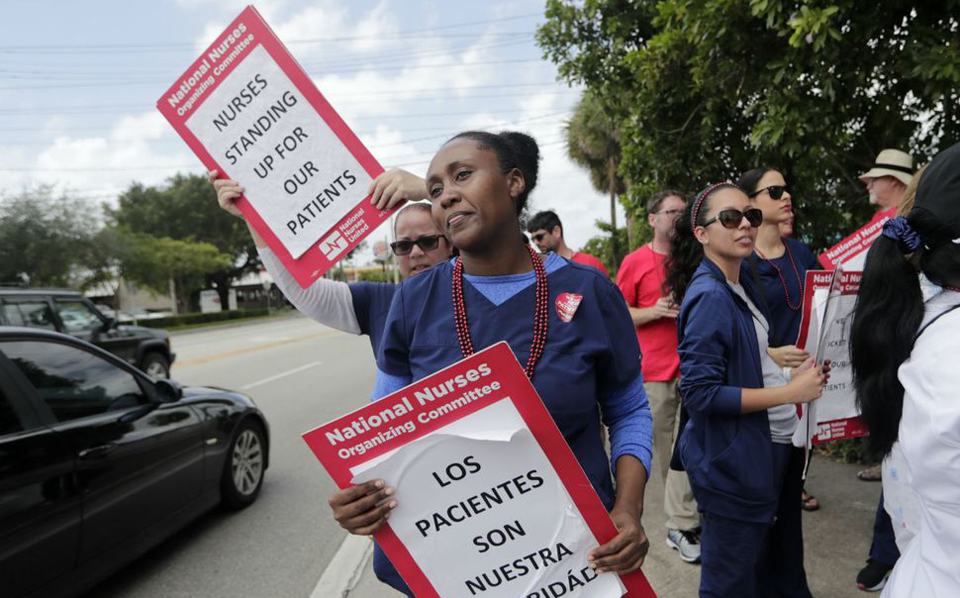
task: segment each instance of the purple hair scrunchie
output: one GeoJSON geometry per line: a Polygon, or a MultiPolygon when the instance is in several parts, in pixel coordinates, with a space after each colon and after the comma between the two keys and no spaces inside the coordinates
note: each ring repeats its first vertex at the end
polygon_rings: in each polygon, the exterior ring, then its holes
{"type": "Polygon", "coordinates": [[[903,254],[913,253],[919,249],[922,244],[922,239],[904,216],[899,216],[889,220],[884,224],[882,232],[883,235],[897,242],[898,246],[903,254]]]}

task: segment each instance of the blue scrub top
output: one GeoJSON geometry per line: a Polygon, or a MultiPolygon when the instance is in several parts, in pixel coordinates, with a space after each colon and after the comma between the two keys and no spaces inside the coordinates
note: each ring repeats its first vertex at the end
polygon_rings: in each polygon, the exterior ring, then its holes
{"type": "Polygon", "coordinates": [[[362,282],[360,283],[351,283],[349,287],[352,295],[353,306],[361,333],[369,336],[374,354],[377,353],[388,313],[394,295],[399,285],[390,283],[362,282]]]}
{"type": "MultiPolygon", "coordinates": [[[[552,255],[547,261],[549,296],[549,316],[547,340],[542,357],[536,367],[532,382],[607,509],[612,508],[615,499],[610,464],[601,437],[601,409],[605,420],[632,417],[643,411],[649,419],[649,409],[641,384],[639,347],[626,304],[618,288],[595,270],[552,255]],[[570,322],[562,322],[556,310],[556,298],[564,292],[584,297],[570,322]]],[[[453,268],[452,259],[402,283],[394,298],[378,353],[378,368],[387,375],[411,381],[421,379],[463,358],[454,325],[451,281],[453,268]]],[[[535,299],[534,275],[530,272],[528,285],[513,294],[499,297],[487,290],[485,295],[467,276],[463,289],[473,345],[478,351],[506,339],[522,365],[527,361],[532,340],[535,299]]],[[[649,471],[650,439],[637,438],[622,451],[637,456],[649,471]]],[[[477,284],[495,286],[516,276],[478,278],[477,284]]]]}
{"type": "Polygon", "coordinates": [[[802,317],[802,304],[806,271],[813,269],[820,269],[820,265],[813,253],[804,243],[790,238],[783,238],[786,249],[783,255],[770,261],[778,267],[783,275],[790,301],[795,306],[801,307],[794,311],[788,306],[784,293],[784,286],[775,267],[754,253],[753,259],[759,279],[763,298],[771,318],[772,329],[769,341],[771,348],[795,344],[797,340],[802,317]],[[792,265],[796,264],[796,273],[792,265]]]}
{"type": "MultiPolygon", "coordinates": [[[[552,254],[545,259],[549,291],[549,316],[546,346],[531,381],[608,511],[615,502],[610,460],[603,447],[600,417],[609,426],[614,464],[620,454],[634,454],[650,472],[652,430],[649,407],[641,384],[639,347],[627,306],[618,288],[595,269],[576,264],[552,254]],[[583,296],[571,322],[561,321],[556,308],[557,297],[564,292],[583,296]]],[[[402,282],[394,297],[378,353],[378,397],[463,359],[454,323],[451,281],[454,259],[402,282]]],[[[532,342],[535,301],[535,278],[532,272],[524,275],[480,277],[465,276],[463,290],[473,346],[478,351],[506,339],[522,365],[526,363],[532,342]]],[[[412,594],[377,545],[373,563],[378,578],[402,592],[412,594]]]]}

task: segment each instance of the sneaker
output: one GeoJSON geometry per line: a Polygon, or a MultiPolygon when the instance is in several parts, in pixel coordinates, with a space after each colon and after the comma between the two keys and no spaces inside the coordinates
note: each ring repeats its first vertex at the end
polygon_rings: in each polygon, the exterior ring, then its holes
{"type": "Polygon", "coordinates": [[[892,567],[869,559],[866,566],[858,573],[856,580],[857,586],[861,591],[876,592],[882,590],[892,567]]]}
{"type": "Polygon", "coordinates": [[[876,465],[869,467],[858,472],[857,475],[858,479],[865,481],[882,481],[882,468],[881,464],[876,464],[876,465]]]}
{"type": "Polygon", "coordinates": [[[686,562],[691,563],[699,563],[701,555],[699,539],[695,531],[673,530],[668,530],[666,541],[667,546],[678,551],[681,559],[686,562]]]}

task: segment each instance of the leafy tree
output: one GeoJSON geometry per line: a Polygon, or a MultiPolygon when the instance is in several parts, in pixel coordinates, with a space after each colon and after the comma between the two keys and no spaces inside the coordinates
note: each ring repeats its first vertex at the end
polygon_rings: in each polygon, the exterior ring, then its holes
{"type": "Polygon", "coordinates": [[[82,287],[94,281],[95,275],[88,266],[93,247],[93,239],[99,226],[98,209],[94,209],[84,200],[66,193],[55,195],[52,186],[43,185],[23,190],[16,195],[0,198],[0,282],[23,282],[33,286],[82,287]]]}
{"type": "Polygon", "coordinates": [[[586,243],[581,250],[600,259],[612,277],[615,278],[622,258],[615,251],[615,247],[627,247],[627,232],[625,228],[619,228],[614,235],[610,224],[598,219],[595,224],[604,234],[592,237],[586,243]]]}
{"type": "Polygon", "coordinates": [[[184,305],[205,286],[207,276],[212,272],[219,272],[231,267],[231,258],[209,243],[202,242],[198,243],[172,239],[168,237],[159,238],[142,233],[133,233],[120,229],[111,232],[119,236],[126,249],[121,255],[120,268],[124,277],[158,293],[167,293],[172,280],[176,291],[178,304],[184,305]]]}
{"type": "MultiPolygon", "coordinates": [[[[620,120],[613,116],[609,107],[596,95],[587,90],[574,110],[573,116],[567,123],[565,129],[568,154],[572,160],[589,171],[593,185],[599,191],[609,193],[610,199],[610,230],[616,230],[616,207],[619,196],[626,191],[625,184],[618,171],[621,158],[620,120]]],[[[616,263],[622,258],[621,247],[615,234],[611,239],[611,249],[616,263]]]]}
{"type": "Polygon", "coordinates": [[[620,173],[631,183],[630,199],[624,202],[629,213],[642,215],[641,205],[656,189],[673,186],[693,193],[706,183],[732,177],[759,164],[783,170],[793,186],[800,235],[817,248],[827,246],[867,219],[871,210],[857,175],[868,168],[881,148],[896,147],[912,152],[919,163],[960,140],[960,57],[957,46],[960,0],[892,0],[870,3],[845,0],[666,0],[639,2],[597,0],[547,0],[547,21],[538,32],[538,43],[568,81],[583,84],[605,104],[623,112],[620,173]]]}
{"type": "MultiPolygon", "coordinates": [[[[161,240],[183,241],[189,244],[208,244],[228,258],[219,268],[203,275],[205,286],[215,287],[223,305],[227,305],[231,282],[257,267],[259,262],[255,247],[243,221],[225,213],[218,206],[215,192],[205,177],[198,175],[178,175],[170,178],[165,186],[155,187],[135,183],[121,195],[116,208],[107,208],[107,212],[113,224],[133,233],[146,234],[161,240]]],[[[182,245],[196,256],[205,255],[197,262],[209,265],[217,260],[204,249],[182,245]]],[[[190,304],[195,304],[200,289],[194,289],[190,304]]],[[[172,246],[167,244],[160,249],[168,249],[172,246]]]]}

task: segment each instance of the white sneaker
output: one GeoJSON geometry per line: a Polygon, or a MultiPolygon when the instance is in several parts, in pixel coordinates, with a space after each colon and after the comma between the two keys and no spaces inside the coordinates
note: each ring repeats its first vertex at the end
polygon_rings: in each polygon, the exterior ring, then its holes
{"type": "Polygon", "coordinates": [[[701,550],[699,540],[696,533],[692,531],[674,530],[668,530],[666,541],[667,546],[678,551],[681,559],[686,562],[691,563],[699,563],[701,556],[701,550]]]}

